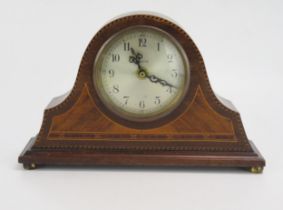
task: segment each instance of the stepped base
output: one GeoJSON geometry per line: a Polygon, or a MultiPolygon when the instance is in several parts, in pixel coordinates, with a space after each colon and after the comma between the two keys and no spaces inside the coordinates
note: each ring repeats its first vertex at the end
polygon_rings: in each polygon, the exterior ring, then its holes
{"type": "Polygon", "coordinates": [[[65,166],[63,165],[82,166],[150,166],[156,167],[160,166],[165,167],[238,167],[247,168],[254,173],[260,173],[265,165],[265,161],[252,142],[250,142],[254,152],[254,155],[236,154],[223,155],[223,154],[214,153],[209,155],[185,152],[152,152],[134,153],[119,151],[97,151],[93,152],[87,151],[66,151],[50,150],[46,151],[40,150],[31,150],[33,144],[36,138],[32,138],[27,145],[19,157],[19,163],[23,163],[25,169],[33,169],[41,166],[50,165],[58,165],[65,166]]]}

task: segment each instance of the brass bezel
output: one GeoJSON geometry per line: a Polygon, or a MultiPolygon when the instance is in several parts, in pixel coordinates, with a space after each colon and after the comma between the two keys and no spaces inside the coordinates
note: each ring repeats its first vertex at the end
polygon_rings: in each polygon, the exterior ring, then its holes
{"type": "Polygon", "coordinates": [[[101,47],[98,52],[94,62],[93,69],[93,80],[94,86],[98,95],[102,102],[109,111],[118,116],[127,120],[138,122],[144,122],[154,121],[162,118],[168,115],[174,111],[181,103],[186,95],[189,88],[190,78],[190,64],[187,56],[183,48],[177,40],[171,35],[165,31],[159,28],[153,26],[147,25],[137,25],[135,26],[131,26],[123,29],[117,32],[110,37],[101,47]],[[122,34],[126,31],[139,29],[140,28],[145,28],[148,30],[155,30],[162,34],[171,41],[181,55],[184,65],[185,72],[183,90],[178,93],[174,98],[170,104],[169,104],[159,112],[152,114],[144,114],[144,115],[132,113],[125,111],[114,104],[106,92],[102,87],[100,72],[101,74],[100,67],[104,56],[103,52],[109,48],[108,44],[114,40],[119,38],[121,34],[122,34]]]}

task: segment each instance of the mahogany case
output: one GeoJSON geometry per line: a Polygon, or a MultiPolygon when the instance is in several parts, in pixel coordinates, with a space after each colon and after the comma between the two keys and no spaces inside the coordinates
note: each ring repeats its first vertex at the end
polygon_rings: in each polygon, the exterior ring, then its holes
{"type": "Polygon", "coordinates": [[[122,166],[214,166],[251,168],[255,172],[260,172],[265,165],[265,161],[252,143],[247,137],[239,113],[230,101],[215,95],[210,85],[202,57],[197,47],[188,35],[180,27],[168,20],[157,16],[140,14],[123,17],[110,22],[99,31],[90,42],[82,58],[76,80],[73,89],[65,95],[53,99],[45,110],[42,125],[38,134],[32,138],[22,153],[19,157],[19,162],[23,164],[25,168],[32,168],[45,165],[97,165],[122,166]],[[147,25],[159,28],[170,34],[178,40],[186,54],[190,63],[190,81],[188,90],[182,102],[173,112],[161,119],[150,122],[134,122],[120,117],[109,110],[100,100],[93,83],[93,64],[99,49],[117,31],[136,25],[147,25]]]}

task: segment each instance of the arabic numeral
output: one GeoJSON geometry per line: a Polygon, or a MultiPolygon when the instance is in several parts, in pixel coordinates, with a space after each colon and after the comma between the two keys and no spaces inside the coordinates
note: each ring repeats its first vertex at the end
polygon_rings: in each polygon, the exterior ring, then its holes
{"type": "Polygon", "coordinates": [[[161,103],[160,96],[156,96],[154,102],[157,106],[158,105],[161,103]]]}
{"type": "Polygon", "coordinates": [[[124,42],[124,51],[130,51],[130,43],[128,42],[124,42]]]}
{"type": "Polygon", "coordinates": [[[112,62],[119,62],[120,60],[120,55],[118,54],[112,54],[112,62]]]}
{"type": "Polygon", "coordinates": [[[144,101],[140,101],[139,103],[139,107],[143,109],[144,107],[145,109],[145,102],[144,101]]]}
{"type": "Polygon", "coordinates": [[[169,63],[173,62],[173,55],[171,54],[167,54],[167,58],[168,62],[169,63]]]}
{"type": "Polygon", "coordinates": [[[113,92],[115,93],[119,93],[119,84],[118,86],[117,84],[113,86],[113,92]]]}
{"type": "Polygon", "coordinates": [[[167,86],[166,92],[170,93],[171,95],[173,91],[173,89],[170,85],[168,88],[167,86]]]}
{"type": "Polygon", "coordinates": [[[177,78],[178,74],[176,69],[172,69],[171,75],[173,78],[177,78]]]}
{"type": "Polygon", "coordinates": [[[115,73],[113,69],[109,69],[108,72],[109,77],[112,78],[114,77],[115,73]]]}
{"type": "Polygon", "coordinates": [[[128,104],[129,96],[123,96],[125,106],[126,105],[128,104]]]}
{"type": "Polygon", "coordinates": [[[139,47],[144,47],[148,46],[146,45],[147,43],[147,39],[145,38],[139,38],[139,47]]]}

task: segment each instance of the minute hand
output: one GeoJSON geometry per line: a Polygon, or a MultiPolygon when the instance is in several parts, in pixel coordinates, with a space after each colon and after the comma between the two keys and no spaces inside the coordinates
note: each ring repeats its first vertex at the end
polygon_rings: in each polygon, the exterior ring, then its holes
{"type": "Polygon", "coordinates": [[[171,87],[176,88],[175,86],[171,84],[166,81],[159,78],[154,75],[146,75],[146,76],[151,82],[155,83],[159,83],[163,86],[167,86],[171,87]]]}

